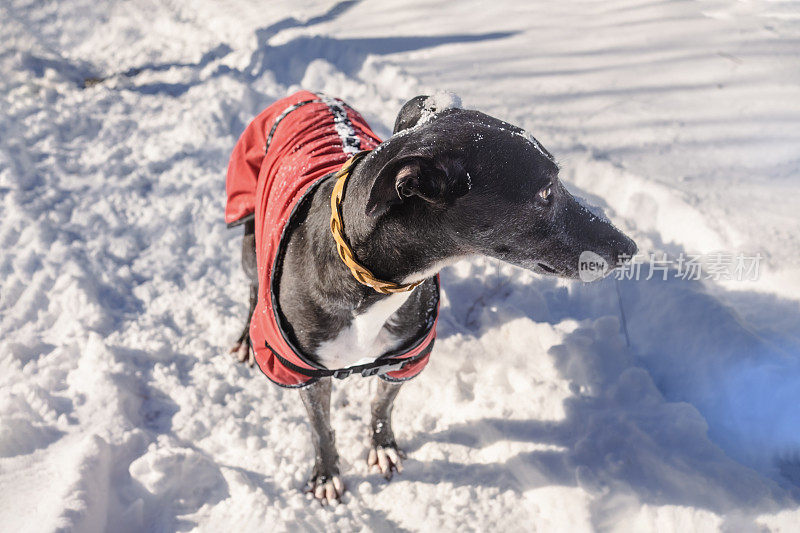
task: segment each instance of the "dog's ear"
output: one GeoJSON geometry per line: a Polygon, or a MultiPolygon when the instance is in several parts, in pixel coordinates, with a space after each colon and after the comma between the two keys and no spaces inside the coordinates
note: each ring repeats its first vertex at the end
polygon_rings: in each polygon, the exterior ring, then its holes
{"type": "Polygon", "coordinates": [[[428,120],[434,115],[453,108],[461,108],[462,104],[460,99],[455,93],[444,91],[437,91],[432,95],[420,95],[413,98],[404,104],[397,116],[392,134],[414,127],[422,120],[428,120]]]}
{"type": "Polygon", "coordinates": [[[420,119],[425,108],[425,103],[429,97],[428,95],[420,95],[413,98],[404,104],[397,116],[394,126],[393,133],[395,133],[413,127],[420,119]]]}
{"type": "Polygon", "coordinates": [[[468,192],[470,185],[469,177],[461,164],[456,160],[436,161],[426,156],[406,156],[390,162],[381,169],[372,187],[366,208],[367,215],[377,217],[388,211],[392,206],[401,204],[416,197],[430,204],[443,206],[468,192]]]}

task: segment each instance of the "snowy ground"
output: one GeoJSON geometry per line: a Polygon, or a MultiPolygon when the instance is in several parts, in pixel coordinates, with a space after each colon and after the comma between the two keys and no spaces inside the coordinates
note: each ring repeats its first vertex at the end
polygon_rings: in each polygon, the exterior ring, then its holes
{"type": "Polygon", "coordinates": [[[800,164],[800,3],[790,0],[723,1],[425,2],[140,0],[103,2],[8,0],[0,4],[0,504],[0,525],[7,531],[322,530],[641,531],[796,530],[800,521],[800,222],[797,177],[800,164]],[[759,281],[628,280],[619,283],[631,346],[625,339],[614,280],[588,284],[556,282],[486,260],[463,262],[443,272],[444,297],[439,339],[429,368],[402,392],[395,413],[395,430],[409,454],[405,472],[389,484],[365,470],[369,381],[352,378],[334,391],[334,422],[349,494],[335,510],[312,504],[301,490],[313,460],[305,416],[295,392],[279,389],[224,355],[245,314],[246,285],[238,263],[240,235],[223,224],[224,174],[228,153],[247,122],[271,101],[301,87],[341,96],[357,107],[384,136],[405,99],[436,88],[454,89],[471,106],[526,127],[556,155],[571,188],[600,206],[645,252],[762,254],[759,281]]]}

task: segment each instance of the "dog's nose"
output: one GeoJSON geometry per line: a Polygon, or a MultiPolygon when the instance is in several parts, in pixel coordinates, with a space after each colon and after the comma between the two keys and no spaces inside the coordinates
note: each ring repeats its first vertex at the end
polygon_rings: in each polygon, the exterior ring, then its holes
{"type": "Polygon", "coordinates": [[[631,261],[638,250],[638,247],[634,241],[628,237],[624,237],[624,240],[618,243],[615,249],[614,255],[615,263],[618,266],[631,261]]]}

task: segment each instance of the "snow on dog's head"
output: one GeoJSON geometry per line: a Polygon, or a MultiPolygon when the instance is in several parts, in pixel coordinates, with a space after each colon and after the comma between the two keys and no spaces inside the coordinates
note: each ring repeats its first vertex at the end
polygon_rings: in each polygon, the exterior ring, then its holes
{"type": "Polygon", "coordinates": [[[451,109],[461,108],[461,99],[453,93],[439,90],[430,95],[419,95],[406,102],[402,107],[396,119],[393,131],[394,134],[405,135],[413,131],[416,127],[427,123],[446,110],[451,109]]]}
{"type": "Polygon", "coordinates": [[[424,123],[430,120],[438,113],[447,109],[456,108],[462,108],[462,103],[460,97],[454,93],[448,91],[438,90],[426,98],[422,105],[421,117],[418,123],[424,123]]]}
{"type": "Polygon", "coordinates": [[[437,90],[425,100],[424,107],[434,112],[452,108],[462,108],[462,103],[461,98],[453,92],[441,90],[437,90]]]}

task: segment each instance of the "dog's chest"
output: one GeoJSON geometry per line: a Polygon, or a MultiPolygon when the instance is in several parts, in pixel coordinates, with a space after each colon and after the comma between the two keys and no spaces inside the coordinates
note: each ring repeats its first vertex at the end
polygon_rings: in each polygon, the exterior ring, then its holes
{"type": "Polygon", "coordinates": [[[384,326],[391,317],[407,300],[411,293],[404,292],[391,295],[375,303],[364,312],[354,317],[350,325],[339,333],[336,337],[321,344],[316,352],[318,360],[325,368],[334,369],[343,368],[372,361],[397,345],[399,339],[389,333],[384,326]]]}

